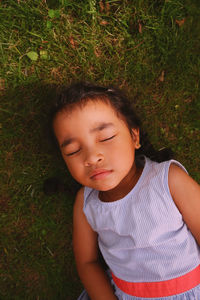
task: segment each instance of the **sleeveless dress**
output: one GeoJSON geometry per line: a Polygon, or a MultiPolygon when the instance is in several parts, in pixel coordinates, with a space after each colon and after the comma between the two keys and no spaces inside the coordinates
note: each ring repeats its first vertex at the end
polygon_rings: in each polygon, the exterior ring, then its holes
{"type": "MultiPolygon", "coordinates": [[[[84,190],[84,206],[83,211],[92,229],[98,233],[98,241],[101,252],[110,270],[111,276],[111,282],[114,286],[116,296],[121,300],[161,299],[164,300],[200,300],[200,248],[184,221],[170,194],[168,183],[168,175],[170,164],[175,163],[186,171],[182,165],[176,161],[172,160],[160,163],[154,162],[144,156],[144,166],[143,171],[137,183],[131,191],[122,199],[112,202],[103,202],[98,198],[99,191],[86,187],[84,190]]],[[[89,299],[88,294],[84,291],[78,299],[83,300],[89,299]]]]}

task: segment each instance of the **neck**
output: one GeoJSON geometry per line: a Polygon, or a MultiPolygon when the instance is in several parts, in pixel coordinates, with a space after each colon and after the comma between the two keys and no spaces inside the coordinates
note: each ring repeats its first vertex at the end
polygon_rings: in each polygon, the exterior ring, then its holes
{"type": "Polygon", "coordinates": [[[131,191],[138,181],[142,172],[143,168],[139,167],[136,167],[136,164],[134,163],[131,169],[125,178],[114,188],[110,190],[106,191],[100,191],[99,194],[100,200],[104,202],[113,202],[118,200],[124,197],[131,191]]]}

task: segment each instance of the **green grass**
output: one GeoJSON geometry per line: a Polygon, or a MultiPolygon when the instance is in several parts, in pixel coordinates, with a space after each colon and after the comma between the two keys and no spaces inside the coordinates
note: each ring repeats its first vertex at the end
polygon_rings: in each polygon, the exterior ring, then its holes
{"type": "Polygon", "coordinates": [[[62,0],[58,1],[26,0],[1,0],[0,5],[0,132],[1,136],[0,155],[0,180],[1,184],[0,215],[0,299],[76,299],[82,288],[75,269],[72,251],[72,212],[74,195],[71,191],[48,196],[43,193],[43,183],[46,178],[58,176],[70,189],[72,181],[60,157],[51,145],[47,136],[47,115],[57,89],[62,85],[67,85],[73,81],[85,79],[103,84],[113,84],[126,90],[133,100],[144,126],[156,148],[171,147],[176,154],[176,158],[182,162],[196,180],[200,182],[199,156],[200,140],[200,100],[199,96],[200,60],[200,10],[198,1],[186,0],[151,1],[145,0],[127,1],[82,1],[62,0]],[[29,52],[34,52],[36,60],[31,56],[29,52]]]}

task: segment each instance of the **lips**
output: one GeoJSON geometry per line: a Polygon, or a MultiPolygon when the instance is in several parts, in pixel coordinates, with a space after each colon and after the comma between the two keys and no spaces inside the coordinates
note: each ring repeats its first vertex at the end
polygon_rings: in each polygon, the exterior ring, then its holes
{"type": "Polygon", "coordinates": [[[95,170],[90,174],[90,178],[95,180],[102,179],[106,177],[112,172],[111,170],[101,169],[97,169],[95,170]]]}

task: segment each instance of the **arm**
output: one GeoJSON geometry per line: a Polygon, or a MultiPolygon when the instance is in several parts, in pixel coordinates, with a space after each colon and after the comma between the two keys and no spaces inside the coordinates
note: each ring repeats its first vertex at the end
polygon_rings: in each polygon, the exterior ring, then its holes
{"type": "Polygon", "coordinates": [[[116,300],[117,298],[115,295],[109,280],[106,274],[102,268],[98,260],[98,254],[97,233],[93,231],[91,227],[88,223],[86,218],[83,212],[83,187],[77,194],[75,203],[74,207],[73,228],[73,242],[74,252],[78,273],[83,284],[89,295],[92,300],[116,300]]]}
{"type": "Polygon", "coordinates": [[[172,164],[169,170],[169,186],[172,197],[177,207],[182,215],[184,220],[197,242],[200,246],[200,187],[197,182],[194,181],[186,172],[176,165],[172,164]]]}

